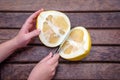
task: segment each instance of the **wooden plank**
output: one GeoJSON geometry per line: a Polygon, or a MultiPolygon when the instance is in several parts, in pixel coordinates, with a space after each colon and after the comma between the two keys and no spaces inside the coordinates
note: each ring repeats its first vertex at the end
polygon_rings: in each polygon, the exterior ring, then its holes
{"type": "Polygon", "coordinates": [[[15,29],[17,30],[13,29],[14,30],[6,29],[0,29],[0,39],[4,40],[9,39],[10,39],[16,36],[19,30],[15,29]]]}
{"type": "Polygon", "coordinates": [[[113,29],[109,30],[105,29],[107,30],[89,30],[89,31],[91,35],[92,43],[95,44],[93,43],[98,44],[120,44],[120,30],[119,29],[115,30],[111,30],[113,29]]]}
{"type": "Polygon", "coordinates": [[[7,41],[8,40],[0,40],[0,44],[7,41]]]}
{"type": "Polygon", "coordinates": [[[69,11],[109,11],[120,10],[120,1],[118,0],[35,0],[37,1],[32,0],[26,1],[28,0],[21,0],[23,1],[19,0],[14,1],[12,0],[1,0],[0,3],[0,11],[7,11],[5,10],[10,11],[32,11],[37,10],[41,8],[44,8],[48,10],[54,10],[69,11]],[[66,5],[67,3],[67,7],[66,5]]]}
{"type": "MultiPolygon", "coordinates": [[[[95,63],[91,64],[87,63],[89,64],[76,63],[72,64],[70,63],[68,64],[59,64],[56,75],[55,75],[54,79],[109,79],[107,80],[114,79],[112,80],[120,79],[120,75],[119,77],[120,71],[120,64],[118,63],[113,64],[111,63],[95,63]]],[[[19,79],[19,80],[23,79],[27,79],[32,69],[35,65],[36,64],[4,64],[3,66],[2,64],[1,70],[2,74],[1,75],[2,80],[14,80],[19,79]]]]}
{"type": "MultiPolygon", "coordinates": [[[[115,30],[109,29],[102,30],[100,29],[101,30],[97,29],[89,29],[90,35],[91,33],[92,43],[95,44],[104,44],[115,45],[113,44],[118,45],[120,44],[120,29],[113,29],[115,30]]],[[[15,36],[19,30],[17,29],[11,29],[13,30],[9,29],[0,29],[0,40],[7,39],[9,39],[15,36]]],[[[34,39],[31,43],[32,44],[41,44],[39,39],[38,38],[38,37],[34,39]]]]}
{"type": "MultiPolygon", "coordinates": [[[[14,53],[14,54],[9,57],[6,61],[7,62],[37,62],[44,58],[44,57],[48,55],[49,52],[53,52],[54,53],[56,49],[57,48],[50,48],[43,46],[29,46],[27,47],[26,47],[22,49],[20,49],[15,52],[14,53]]],[[[82,60],[80,61],[89,62],[97,62],[95,61],[102,62],[120,62],[120,53],[119,55],[120,51],[120,46],[92,46],[90,54],[88,56],[82,60]]],[[[60,57],[60,62],[68,62],[68,61],[61,58],[60,57]]]]}
{"type": "MultiPolygon", "coordinates": [[[[67,14],[70,19],[72,27],[79,26],[79,25],[83,26],[87,28],[120,28],[120,21],[119,23],[120,19],[120,12],[113,12],[109,13],[64,13],[67,14]]],[[[21,28],[21,27],[25,21],[32,13],[0,13],[0,28],[21,28]]]]}

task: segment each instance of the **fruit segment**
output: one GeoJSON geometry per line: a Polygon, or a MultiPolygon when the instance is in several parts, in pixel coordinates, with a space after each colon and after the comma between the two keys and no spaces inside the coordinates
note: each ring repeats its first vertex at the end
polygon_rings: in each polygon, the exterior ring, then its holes
{"type": "Polygon", "coordinates": [[[68,29],[68,25],[65,19],[63,18],[65,17],[59,16],[55,17],[53,19],[53,24],[63,30],[67,30],[68,29]]]}
{"type": "Polygon", "coordinates": [[[49,42],[49,43],[53,44],[57,42],[58,42],[58,41],[60,37],[60,35],[64,35],[66,30],[67,30],[68,25],[67,24],[67,23],[64,18],[65,17],[60,16],[54,17],[52,15],[48,15],[48,17],[47,17],[45,22],[43,24],[43,32],[46,34],[44,35],[45,37],[49,42]],[[57,32],[53,31],[56,29],[57,30],[58,28],[58,31],[57,32]]]}
{"type": "Polygon", "coordinates": [[[82,42],[83,41],[84,33],[82,30],[74,30],[76,31],[72,31],[70,34],[70,38],[76,42],[82,42]]]}

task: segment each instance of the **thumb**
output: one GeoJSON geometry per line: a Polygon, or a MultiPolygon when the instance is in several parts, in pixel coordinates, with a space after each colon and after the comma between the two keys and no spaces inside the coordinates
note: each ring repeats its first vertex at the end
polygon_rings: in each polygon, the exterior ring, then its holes
{"type": "Polygon", "coordinates": [[[28,40],[29,39],[30,39],[34,37],[39,35],[40,34],[40,30],[33,30],[33,31],[29,33],[28,32],[26,36],[28,40]]]}

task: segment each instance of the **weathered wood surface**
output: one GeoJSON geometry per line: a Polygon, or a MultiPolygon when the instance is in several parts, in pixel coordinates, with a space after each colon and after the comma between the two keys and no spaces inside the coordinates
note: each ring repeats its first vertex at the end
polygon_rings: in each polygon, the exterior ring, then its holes
{"type": "MultiPolygon", "coordinates": [[[[86,27],[90,33],[92,41],[92,46],[90,54],[87,57],[80,61],[76,62],[71,62],[60,58],[60,62],[54,79],[57,80],[110,80],[119,80],[120,78],[120,25],[120,0],[28,0],[15,0],[17,1],[11,0],[0,0],[0,43],[1,43],[10,39],[14,37],[18,32],[27,18],[35,11],[43,7],[46,10],[58,10],[64,12],[70,18],[71,22],[72,28],[80,25],[86,27]]],[[[51,51],[53,52],[57,49],[55,48],[49,48],[43,45],[38,38],[39,37],[35,37],[30,43],[27,47],[20,49],[16,51],[7,59],[1,64],[0,65],[0,80],[26,80],[32,69],[37,63],[51,51]]]]}
{"type": "MultiPolygon", "coordinates": [[[[17,50],[17,51],[6,60],[6,62],[38,62],[46,56],[48,55],[48,53],[52,51],[54,53],[57,48],[50,48],[43,46],[30,46],[26,47],[22,49],[17,50]]],[[[92,46],[91,51],[87,57],[82,60],[82,62],[105,62],[103,61],[108,62],[120,62],[120,53],[119,55],[120,51],[120,46],[92,46]]],[[[68,61],[61,58],[60,57],[60,62],[68,62],[68,61]]]]}
{"type": "MultiPolygon", "coordinates": [[[[109,12],[105,13],[94,13],[90,12],[92,13],[64,13],[67,14],[70,19],[71,23],[72,28],[73,27],[77,26],[81,26],[81,25],[87,28],[120,28],[120,12],[113,12],[107,13],[109,12]]],[[[3,12],[5,13],[0,13],[0,28],[21,28],[26,19],[28,18],[30,14],[33,14],[31,13],[22,13],[24,12],[20,13],[7,13],[3,12]]]]}
{"type": "MultiPolygon", "coordinates": [[[[107,29],[103,30],[99,29],[89,29],[89,31],[91,35],[92,43],[95,44],[109,44],[112,45],[110,44],[116,45],[120,45],[120,30],[118,29],[107,29]]],[[[19,30],[17,29],[11,29],[13,30],[9,29],[0,29],[0,40],[7,40],[13,38],[16,34],[17,36],[17,34],[19,30]]],[[[32,44],[42,44],[39,39],[37,36],[36,39],[35,37],[31,43],[32,44]]]]}
{"type": "MultiPolygon", "coordinates": [[[[87,63],[87,64],[76,62],[75,64],[75,61],[73,65],[73,63],[63,64],[59,64],[56,75],[54,79],[96,79],[94,80],[99,79],[108,79],[108,80],[112,79],[116,80],[114,79],[120,79],[120,75],[119,77],[120,71],[120,64],[118,63],[113,64],[109,63],[87,63]]],[[[32,69],[35,65],[36,64],[6,64],[2,65],[1,75],[1,79],[4,80],[14,80],[23,79],[27,79],[28,76],[32,69]]]]}
{"type": "Polygon", "coordinates": [[[54,10],[69,11],[114,11],[118,10],[116,11],[120,10],[120,0],[28,0],[30,1],[26,0],[15,0],[17,1],[11,0],[0,0],[0,11],[7,11],[5,10],[10,11],[32,11],[37,10],[43,7],[44,8],[48,10],[51,9],[49,10],[54,10]]]}

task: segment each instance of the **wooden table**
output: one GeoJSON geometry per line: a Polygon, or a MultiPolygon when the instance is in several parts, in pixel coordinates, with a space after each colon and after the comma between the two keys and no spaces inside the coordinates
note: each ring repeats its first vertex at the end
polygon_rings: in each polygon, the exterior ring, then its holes
{"type": "MultiPolygon", "coordinates": [[[[68,15],[71,21],[72,28],[75,26],[81,25],[87,28],[89,31],[91,35],[92,39],[92,48],[90,54],[86,58],[81,61],[75,62],[71,62],[61,59],[58,67],[57,72],[54,78],[56,80],[60,79],[65,80],[77,80],[75,79],[81,80],[85,80],[92,79],[96,80],[101,79],[101,80],[105,79],[112,80],[120,80],[120,0],[0,0],[0,43],[12,38],[16,35],[27,18],[35,11],[41,8],[45,8],[47,10],[58,10],[63,12],[68,15]]],[[[16,80],[23,79],[21,80],[27,79],[28,76],[33,67],[44,57],[51,51],[53,51],[57,48],[48,48],[43,45],[39,40],[37,36],[27,47],[18,50],[6,60],[2,63],[0,65],[0,74],[1,78],[0,80],[16,80]]]]}

